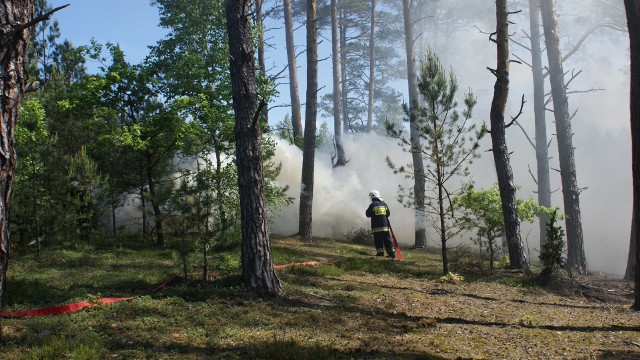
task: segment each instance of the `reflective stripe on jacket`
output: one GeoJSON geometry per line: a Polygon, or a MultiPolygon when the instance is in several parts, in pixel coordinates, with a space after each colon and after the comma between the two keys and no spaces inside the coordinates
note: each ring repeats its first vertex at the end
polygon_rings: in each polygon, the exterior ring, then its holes
{"type": "Polygon", "coordinates": [[[388,217],[390,216],[390,211],[386,203],[380,199],[374,198],[366,211],[366,216],[371,218],[371,231],[375,233],[376,232],[390,232],[388,217]]]}

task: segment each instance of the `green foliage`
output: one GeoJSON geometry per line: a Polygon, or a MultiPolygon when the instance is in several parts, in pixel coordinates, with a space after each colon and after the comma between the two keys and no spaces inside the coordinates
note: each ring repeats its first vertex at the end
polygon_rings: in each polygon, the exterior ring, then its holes
{"type": "Polygon", "coordinates": [[[329,129],[329,127],[326,121],[321,124],[321,125],[316,137],[316,147],[319,148],[328,146],[331,147],[333,146],[333,138],[332,134],[329,129]]]}
{"type": "Polygon", "coordinates": [[[88,155],[85,148],[83,146],[80,151],[76,155],[72,156],[69,167],[69,177],[70,181],[69,190],[69,204],[72,208],[70,221],[78,224],[74,228],[78,237],[85,241],[89,241],[92,229],[96,229],[101,213],[99,206],[105,180],[98,171],[97,165],[88,155]]]}
{"type": "Polygon", "coordinates": [[[464,276],[450,272],[445,275],[439,278],[439,282],[444,283],[458,284],[465,281],[464,276]]]}
{"type": "Polygon", "coordinates": [[[561,227],[556,225],[557,220],[557,211],[555,210],[551,212],[549,221],[547,224],[547,238],[545,243],[542,247],[540,253],[540,259],[543,265],[543,269],[540,275],[542,280],[546,281],[550,280],[559,269],[564,267],[565,261],[563,247],[564,249],[564,231],[561,227]]]}
{"type": "Polygon", "coordinates": [[[448,265],[446,259],[446,242],[452,235],[453,219],[451,199],[460,191],[456,180],[463,180],[470,175],[468,168],[473,159],[478,157],[477,151],[480,139],[484,136],[485,132],[471,121],[472,110],[476,103],[475,97],[470,90],[464,97],[464,106],[460,114],[458,109],[459,105],[456,98],[458,87],[457,80],[453,72],[446,74],[440,61],[434,53],[429,51],[421,64],[418,82],[418,88],[421,98],[411,105],[416,109],[413,114],[406,105],[405,111],[409,125],[419,136],[420,148],[415,148],[414,141],[405,129],[388,122],[385,126],[388,136],[398,140],[404,151],[420,154],[424,161],[423,173],[415,173],[412,163],[405,166],[396,166],[388,156],[386,160],[388,165],[396,174],[401,174],[410,179],[417,179],[428,187],[423,194],[416,194],[414,189],[409,189],[399,186],[399,201],[406,206],[435,215],[439,220],[432,222],[441,242],[443,257],[443,273],[448,273],[448,265]],[[426,209],[418,209],[420,202],[425,204],[426,209]]]}
{"type": "MultiPolygon", "coordinates": [[[[481,249],[485,249],[489,252],[490,260],[490,267],[493,272],[495,258],[498,254],[501,245],[496,241],[504,235],[504,221],[502,209],[502,204],[499,189],[496,184],[491,187],[486,189],[476,189],[471,186],[465,187],[461,193],[453,199],[452,208],[457,214],[456,225],[462,229],[468,231],[475,230],[476,236],[473,240],[479,245],[481,249]]],[[[551,214],[556,210],[537,205],[533,199],[529,198],[527,199],[517,199],[516,202],[520,221],[531,222],[541,214],[551,214]]]]}
{"type": "MultiPolygon", "coordinates": [[[[357,133],[367,131],[368,99],[370,60],[370,48],[367,40],[371,29],[371,9],[367,2],[346,0],[338,5],[342,26],[341,32],[345,35],[341,40],[345,43],[340,45],[341,61],[344,71],[346,94],[341,94],[346,100],[342,100],[341,107],[346,107],[346,119],[348,131],[357,133]],[[360,101],[353,101],[353,99],[363,99],[360,101]]],[[[403,36],[402,27],[397,25],[402,23],[402,14],[392,10],[393,6],[389,7],[379,3],[376,7],[376,38],[375,42],[374,77],[374,131],[384,132],[384,120],[394,121],[402,119],[402,94],[394,88],[393,81],[406,78],[404,54],[398,52],[397,40],[403,36]]],[[[333,119],[333,93],[328,93],[319,98],[319,110],[333,119]]],[[[330,19],[328,2],[318,2],[319,24],[330,19]]]]}

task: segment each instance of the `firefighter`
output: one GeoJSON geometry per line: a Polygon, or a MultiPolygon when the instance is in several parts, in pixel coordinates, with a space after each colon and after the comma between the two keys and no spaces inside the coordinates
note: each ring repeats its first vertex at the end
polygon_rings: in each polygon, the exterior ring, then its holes
{"type": "Polygon", "coordinates": [[[376,256],[384,256],[385,249],[389,258],[394,259],[396,258],[396,253],[391,238],[389,221],[390,211],[387,205],[380,196],[379,190],[372,190],[369,195],[371,202],[366,211],[366,216],[371,218],[371,231],[373,234],[376,251],[376,256]]]}

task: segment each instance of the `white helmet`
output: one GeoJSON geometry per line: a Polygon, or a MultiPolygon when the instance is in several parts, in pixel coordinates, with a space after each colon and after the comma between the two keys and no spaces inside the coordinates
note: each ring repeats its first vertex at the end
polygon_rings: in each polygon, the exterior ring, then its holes
{"type": "Polygon", "coordinates": [[[377,190],[373,190],[369,193],[369,197],[372,198],[380,198],[380,192],[377,190]]]}

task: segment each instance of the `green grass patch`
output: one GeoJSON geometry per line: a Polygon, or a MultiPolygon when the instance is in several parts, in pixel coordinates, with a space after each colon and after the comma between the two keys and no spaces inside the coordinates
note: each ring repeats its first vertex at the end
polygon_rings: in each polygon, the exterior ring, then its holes
{"type": "Polygon", "coordinates": [[[183,273],[181,259],[173,249],[151,249],[116,243],[109,249],[107,241],[94,246],[45,248],[41,256],[23,253],[14,254],[9,267],[5,310],[20,310],[94,299],[103,296],[134,297],[126,302],[98,305],[75,313],[44,317],[3,319],[2,359],[354,359],[539,358],[562,358],[569,348],[575,358],[597,358],[617,351],[630,356],[640,355],[628,340],[637,334],[640,320],[628,312],[628,304],[590,302],[582,296],[576,299],[562,297],[540,288],[520,273],[500,269],[491,275],[460,273],[465,281],[440,281],[442,266],[437,252],[406,249],[403,262],[370,256],[373,247],[329,239],[302,242],[294,237],[273,237],[272,242],[274,264],[317,261],[322,265],[286,267],[275,271],[285,287],[283,294],[275,298],[264,298],[246,291],[243,283],[238,248],[212,253],[209,263],[212,271],[221,271],[224,275],[204,281],[201,276],[202,255],[195,249],[189,256],[189,277],[179,279],[154,292],[150,292],[170,275],[183,273]]]}

